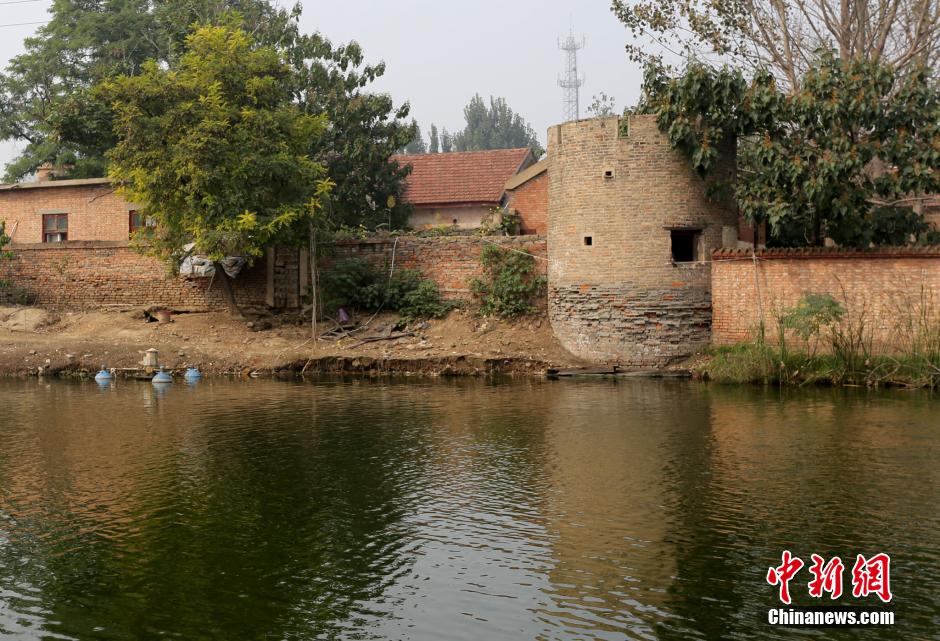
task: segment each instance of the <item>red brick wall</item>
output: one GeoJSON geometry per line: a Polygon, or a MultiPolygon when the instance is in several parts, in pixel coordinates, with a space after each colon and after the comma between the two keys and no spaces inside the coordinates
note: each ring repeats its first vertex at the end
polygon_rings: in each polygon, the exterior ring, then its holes
{"type": "Polygon", "coordinates": [[[110,184],[21,188],[0,191],[0,220],[5,221],[7,234],[11,234],[13,244],[42,243],[42,222],[44,213],[68,213],[68,240],[126,241],[129,237],[129,206],[114,190],[110,184]]]}
{"type": "MultiPolygon", "coordinates": [[[[160,305],[198,309],[218,309],[224,305],[219,279],[201,278],[189,279],[167,275],[166,266],[155,259],[140,255],[128,246],[128,242],[71,242],[66,243],[13,246],[13,260],[0,262],[0,279],[8,280],[15,289],[23,290],[34,303],[41,305],[84,309],[160,305]]],[[[266,262],[262,258],[235,280],[236,299],[241,305],[264,306],[267,289],[266,262]]],[[[0,302],[10,302],[10,295],[0,291],[0,302]]]]}
{"type": "Polygon", "coordinates": [[[330,258],[324,268],[329,269],[329,262],[342,259],[364,257],[384,267],[389,267],[394,250],[395,266],[419,269],[426,277],[436,281],[445,297],[455,299],[464,299],[470,297],[469,284],[472,279],[481,275],[480,255],[484,247],[491,244],[530,252],[543,260],[536,259],[536,266],[540,274],[545,275],[547,250],[545,238],[538,236],[516,237],[481,237],[455,236],[451,237],[400,237],[396,248],[394,239],[355,241],[345,241],[336,244],[330,258]]]}
{"type": "Polygon", "coordinates": [[[894,347],[902,336],[901,326],[923,313],[934,321],[940,321],[940,247],[918,249],[893,249],[880,252],[857,252],[821,249],[759,251],[755,262],[748,251],[720,250],[714,254],[711,265],[713,318],[712,337],[714,344],[730,344],[755,338],[762,314],[768,339],[775,339],[777,321],[782,311],[795,305],[807,293],[829,293],[846,308],[849,320],[863,319],[877,347],[894,347]]]}
{"type": "MultiPolygon", "coordinates": [[[[0,263],[0,280],[8,280],[14,290],[0,290],[0,303],[13,301],[11,291],[21,290],[34,304],[83,309],[160,305],[196,309],[216,309],[224,304],[218,279],[167,276],[165,264],[135,252],[126,241],[72,241],[65,243],[20,245],[13,247],[14,259],[0,263]]],[[[470,297],[469,282],[481,274],[480,254],[487,244],[528,251],[541,258],[535,265],[541,275],[546,273],[546,242],[544,237],[400,237],[396,244],[395,239],[338,242],[326,263],[345,258],[364,257],[384,267],[389,265],[394,254],[396,266],[418,269],[438,283],[445,297],[458,299],[470,297]]],[[[297,294],[298,279],[303,278],[296,250],[278,249],[274,259],[274,304],[279,307],[293,307],[300,303],[297,294]]],[[[235,281],[237,302],[247,306],[265,306],[268,289],[266,258],[261,258],[235,281]]]]}
{"type": "Polygon", "coordinates": [[[548,231],[548,191],[549,181],[547,171],[508,192],[510,209],[515,210],[521,218],[521,233],[526,234],[546,235],[548,231]]]}

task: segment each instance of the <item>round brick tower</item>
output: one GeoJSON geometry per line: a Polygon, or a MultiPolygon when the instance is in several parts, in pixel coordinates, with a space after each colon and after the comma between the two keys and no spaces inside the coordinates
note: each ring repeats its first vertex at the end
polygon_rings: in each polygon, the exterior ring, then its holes
{"type": "MultiPolygon", "coordinates": [[[[661,366],[691,355],[711,340],[710,259],[712,250],[737,244],[737,214],[732,204],[711,200],[705,196],[706,183],[692,171],[686,158],[674,151],[657,127],[654,115],[617,118],[603,118],[571,122],[548,129],[549,185],[548,234],[549,273],[549,315],[556,336],[570,352],[589,361],[634,366],[661,366]]],[[[728,149],[716,178],[731,178],[734,166],[733,148],[728,149]]]]}

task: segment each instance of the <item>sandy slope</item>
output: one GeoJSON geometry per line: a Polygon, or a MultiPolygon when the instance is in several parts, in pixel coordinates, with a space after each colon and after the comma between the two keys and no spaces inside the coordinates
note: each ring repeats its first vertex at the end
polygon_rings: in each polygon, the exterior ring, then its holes
{"type": "Polygon", "coordinates": [[[544,316],[509,322],[480,318],[458,309],[445,318],[416,327],[414,337],[360,344],[364,337],[383,335],[397,319],[394,315],[380,315],[365,330],[338,341],[309,341],[310,326],[289,323],[290,319],[274,318],[255,323],[254,328],[223,313],[180,314],[167,324],[144,321],[139,312],[58,312],[29,308],[0,308],[0,374],[34,374],[41,368],[54,372],[62,368],[96,370],[102,365],[119,368],[135,367],[149,347],[159,350],[161,364],[173,369],[195,364],[208,373],[269,371],[292,367],[316,372],[328,362],[365,363],[369,367],[386,360],[400,361],[397,371],[411,370],[431,373],[444,370],[447,363],[470,363],[455,373],[472,373],[488,367],[512,371],[540,372],[549,366],[572,366],[582,364],[558,345],[544,316]]]}

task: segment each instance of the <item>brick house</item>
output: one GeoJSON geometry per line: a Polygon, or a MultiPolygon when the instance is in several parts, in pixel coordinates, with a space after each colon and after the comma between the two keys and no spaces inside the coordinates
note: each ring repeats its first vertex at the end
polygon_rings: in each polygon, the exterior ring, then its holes
{"type": "Polygon", "coordinates": [[[549,160],[545,158],[512,177],[505,184],[508,210],[520,217],[520,233],[526,235],[531,234],[546,235],[548,226],[548,176],[549,160]]]}
{"type": "Polygon", "coordinates": [[[506,200],[506,181],[537,162],[530,148],[519,148],[482,151],[411,155],[396,155],[391,158],[403,166],[410,166],[412,170],[405,182],[404,201],[412,206],[414,210],[409,221],[411,227],[419,230],[439,226],[455,226],[467,229],[478,228],[491,209],[504,207],[506,200]]]}
{"type": "MultiPolygon", "coordinates": [[[[223,307],[223,298],[218,278],[168,275],[166,266],[156,259],[139,253],[130,244],[131,235],[148,224],[138,205],[124,201],[107,178],[50,180],[51,171],[37,171],[39,181],[0,186],[0,218],[11,241],[12,260],[0,263],[0,281],[10,282],[15,289],[0,290],[0,303],[25,301],[43,305],[84,308],[95,308],[157,305],[195,309],[223,307]]],[[[296,248],[272,248],[234,281],[236,297],[243,306],[294,308],[299,307],[301,282],[306,276],[306,266],[296,248]]]]}
{"type": "Polygon", "coordinates": [[[126,202],[118,195],[107,178],[92,178],[71,180],[53,180],[43,179],[35,182],[0,185],[0,220],[5,221],[7,235],[11,237],[11,245],[81,241],[128,241],[131,233],[145,226],[145,220],[137,206],[126,202]]]}

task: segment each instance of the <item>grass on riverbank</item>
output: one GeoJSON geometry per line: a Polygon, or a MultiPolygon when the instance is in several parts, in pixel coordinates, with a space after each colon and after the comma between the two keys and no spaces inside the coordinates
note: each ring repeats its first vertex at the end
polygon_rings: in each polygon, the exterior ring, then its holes
{"type": "Polygon", "coordinates": [[[870,387],[940,388],[940,361],[923,357],[872,355],[863,359],[847,359],[837,354],[812,354],[780,350],[766,343],[749,342],[727,347],[715,348],[708,353],[709,358],[697,368],[699,375],[706,380],[730,383],[753,383],[779,385],[854,385],[870,387]]]}
{"type": "Polygon", "coordinates": [[[923,288],[919,297],[899,307],[893,320],[890,344],[876,343],[871,320],[864,309],[848,314],[845,306],[827,294],[806,294],[795,306],[775,312],[775,342],[766,341],[763,325],[756,329],[757,340],[728,347],[714,348],[697,370],[701,378],[720,382],[789,385],[823,384],[874,387],[890,386],[933,389],[940,387],[940,317],[923,288]]]}

